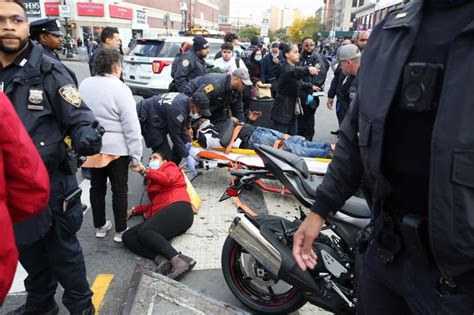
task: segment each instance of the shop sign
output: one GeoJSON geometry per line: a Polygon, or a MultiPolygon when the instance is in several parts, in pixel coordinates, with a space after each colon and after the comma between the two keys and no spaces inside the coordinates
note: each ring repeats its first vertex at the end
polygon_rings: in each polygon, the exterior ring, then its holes
{"type": "Polygon", "coordinates": [[[133,9],[128,8],[114,5],[109,5],[110,17],[122,19],[132,20],[133,18],[133,9]]]}
{"type": "Polygon", "coordinates": [[[135,10],[135,22],[134,24],[142,25],[146,25],[147,23],[147,12],[143,10],[135,10]]]}
{"type": "Polygon", "coordinates": [[[45,14],[48,16],[59,16],[59,5],[62,3],[58,2],[45,2],[44,4],[45,10],[45,14]]]}
{"type": "Polygon", "coordinates": [[[27,16],[31,18],[41,17],[41,8],[39,0],[25,0],[23,2],[26,12],[27,16]]]}
{"type": "Polygon", "coordinates": [[[103,17],[104,15],[104,4],[100,3],[84,2],[78,2],[77,5],[78,15],[81,16],[92,16],[103,17]]]}

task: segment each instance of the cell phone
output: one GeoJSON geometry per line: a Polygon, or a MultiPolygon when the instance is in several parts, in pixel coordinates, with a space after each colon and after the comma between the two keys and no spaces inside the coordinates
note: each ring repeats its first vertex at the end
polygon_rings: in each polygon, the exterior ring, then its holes
{"type": "Polygon", "coordinates": [[[82,189],[80,188],[78,188],[70,194],[65,198],[63,200],[63,212],[65,212],[71,208],[80,198],[82,193],[82,189]]]}
{"type": "Polygon", "coordinates": [[[324,96],[324,92],[322,91],[318,91],[320,92],[313,92],[313,97],[322,97],[324,96]]]}

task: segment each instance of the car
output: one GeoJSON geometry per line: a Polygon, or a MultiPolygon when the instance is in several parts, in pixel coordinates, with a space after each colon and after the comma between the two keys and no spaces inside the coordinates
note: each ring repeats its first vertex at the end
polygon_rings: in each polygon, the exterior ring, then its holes
{"type": "MultiPolygon", "coordinates": [[[[133,95],[138,95],[146,98],[157,94],[166,93],[170,84],[173,80],[171,76],[171,65],[180,49],[182,42],[192,42],[194,37],[160,37],[158,38],[146,38],[138,39],[123,59],[123,79],[125,84],[131,88],[133,95]]],[[[206,62],[212,66],[215,55],[219,50],[224,40],[216,38],[206,38],[209,43],[209,53],[206,62]]]]}

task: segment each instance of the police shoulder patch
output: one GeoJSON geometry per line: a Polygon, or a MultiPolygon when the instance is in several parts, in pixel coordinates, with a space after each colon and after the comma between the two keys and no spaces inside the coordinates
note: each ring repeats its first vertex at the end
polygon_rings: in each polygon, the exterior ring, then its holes
{"type": "Polygon", "coordinates": [[[189,60],[185,59],[182,61],[182,66],[185,67],[189,66],[189,60]]]}
{"type": "Polygon", "coordinates": [[[212,92],[212,90],[213,92],[215,88],[214,87],[212,84],[208,84],[204,89],[205,93],[208,94],[212,92]]]}
{"type": "Polygon", "coordinates": [[[175,118],[181,123],[183,123],[183,122],[185,118],[182,114],[181,114],[175,118]]]}
{"type": "Polygon", "coordinates": [[[75,107],[79,108],[82,102],[82,99],[76,87],[72,84],[66,84],[59,88],[58,92],[62,99],[64,100],[75,107]]]}

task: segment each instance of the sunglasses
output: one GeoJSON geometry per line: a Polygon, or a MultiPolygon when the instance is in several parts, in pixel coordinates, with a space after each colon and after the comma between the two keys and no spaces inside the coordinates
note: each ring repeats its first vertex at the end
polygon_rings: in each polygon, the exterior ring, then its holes
{"type": "Polygon", "coordinates": [[[19,25],[26,22],[26,18],[20,15],[13,15],[8,17],[2,16],[0,16],[0,25],[5,25],[8,19],[13,25],[19,25]]]}

